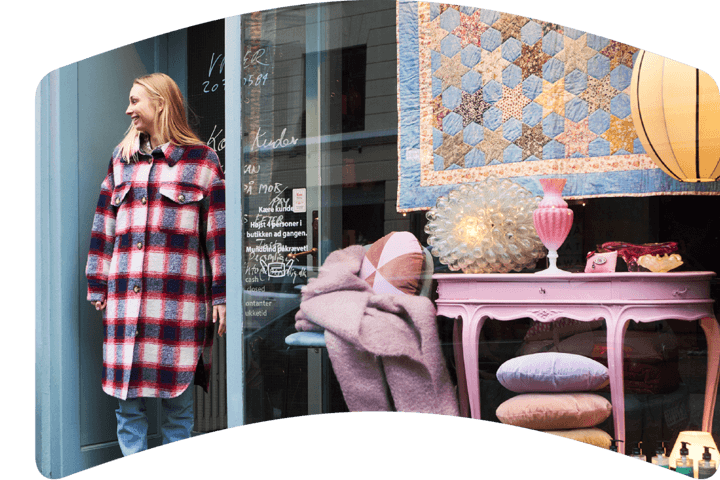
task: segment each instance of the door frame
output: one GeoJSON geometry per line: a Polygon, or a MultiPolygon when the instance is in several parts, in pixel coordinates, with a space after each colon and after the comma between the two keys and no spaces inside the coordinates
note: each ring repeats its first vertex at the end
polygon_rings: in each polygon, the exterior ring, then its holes
{"type": "MultiPolygon", "coordinates": [[[[79,111],[79,79],[80,66],[77,62],[51,72],[40,82],[35,99],[35,322],[35,398],[36,402],[35,425],[35,457],[38,470],[48,478],[60,478],[122,456],[116,440],[93,445],[82,445],[81,384],[81,320],[85,307],[85,279],[78,273],[84,270],[85,257],[79,254],[80,246],[87,241],[89,232],[80,232],[79,189],[89,187],[80,184],[81,153],[80,142],[93,139],[80,139],[80,115],[85,113],[79,111]]],[[[186,91],[185,29],[133,44],[146,71],[163,71],[178,79],[181,90],[186,91]]],[[[94,115],[102,116],[103,105],[95,105],[94,115]]],[[[151,442],[160,443],[158,434],[151,442]]],[[[113,72],[101,72],[106,76],[113,72]]]]}

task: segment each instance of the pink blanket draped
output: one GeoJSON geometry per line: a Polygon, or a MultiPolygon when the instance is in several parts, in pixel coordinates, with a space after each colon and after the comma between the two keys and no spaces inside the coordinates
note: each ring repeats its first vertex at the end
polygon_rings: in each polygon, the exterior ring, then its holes
{"type": "Polygon", "coordinates": [[[456,390],[451,381],[441,350],[436,324],[436,308],[427,297],[404,295],[375,294],[367,282],[357,276],[366,251],[360,246],[352,246],[331,253],[320,270],[318,277],[312,279],[303,287],[300,309],[296,315],[296,329],[324,331],[330,360],[350,411],[397,411],[459,415],[456,390]]]}

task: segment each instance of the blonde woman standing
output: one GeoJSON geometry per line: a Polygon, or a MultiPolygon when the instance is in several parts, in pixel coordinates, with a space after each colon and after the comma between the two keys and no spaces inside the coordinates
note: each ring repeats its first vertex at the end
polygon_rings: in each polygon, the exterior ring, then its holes
{"type": "Polygon", "coordinates": [[[123,140],[114,150],[107,175],[103,181],[93,223],[86,273],[88,284],[88,300],[103,313],[104,330],[102,388],[108,394],[118,398],[119,406],[116,411],[118,440],[124,456],[147,449],[148,422],[145,410],[145,397],[160,397],[162,405],[162,444],[189,437],[193,426],[193,384],[198,384],[208,391],[214,323],[219,323],[218,332],[221,337],[225,331],[225,195],[224,175],[215,151],[202,143],[187,124],[184,99],[176,83],[167,75],[155,73],[136,79],[133,83],[126,112],[131,117],[131,124],[123,140]]]}

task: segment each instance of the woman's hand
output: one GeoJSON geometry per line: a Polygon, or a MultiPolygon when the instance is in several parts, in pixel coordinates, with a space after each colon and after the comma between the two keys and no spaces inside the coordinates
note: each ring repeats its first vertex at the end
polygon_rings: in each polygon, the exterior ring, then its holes
{"type": "Polygon", "coordinates": [[[213,323],[215,323],[219,320],[218,334],[221,338],[226,330],[226,304],[213,305],[213,323]]]}
{"type": "Polygon", "coordinates": [[[93,302],[92,303],[98,311],[103,310],[105,309],[106,305],[106,300],[101,301],[97,301],[93,302]]]}

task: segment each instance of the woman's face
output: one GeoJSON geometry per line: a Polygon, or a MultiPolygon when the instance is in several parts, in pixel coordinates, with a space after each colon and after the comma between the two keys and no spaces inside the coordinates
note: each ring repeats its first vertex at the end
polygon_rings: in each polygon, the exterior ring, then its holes
{"type": "Polygon", "coordinates": [[[162,107],[157,105],[157,102],[151,100],[147,90],[142,86],[138,84],[134,84],[130,92],[129,99],[129,103],[126,114],[131,116],[132,122],[136,129],[141,132],[147,134],[152,137],[155,132],[156,121],[157,115],[162,107]]]}

